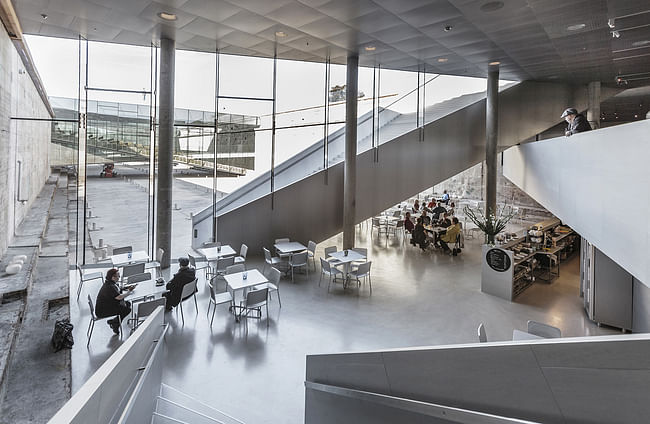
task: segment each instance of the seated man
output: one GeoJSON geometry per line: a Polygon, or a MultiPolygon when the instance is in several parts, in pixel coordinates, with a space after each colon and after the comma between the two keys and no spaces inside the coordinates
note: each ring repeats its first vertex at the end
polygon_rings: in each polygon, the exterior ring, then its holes
{"type": "Polygon", "coordinates": [[[450,219],[449,218],[447,213],[444,213],[442,217],[440,219],[438,225],[441,227],[446,228],[452,225],[452,223],[450,219]]]}
{"type": "Polygon", "coordinates": [[[432,210],[433,218],[434,220],[438,220],[441,215],[447,212],[446,208],[442,206],[441,202],[437,202],[437,207],[432,210]]]}
{"type": "Polygon", "coordinates": [[[447,205],[449,204],[450,198],[449,194],[448,194],[447,190],[444,190],[443,192],[443,196],[441,200],[441,202],[446,204],[447,205]]]}
{"type": "Polygon", "coordinates": [[[460,228],[459,221],[455,216],[453,219],[453,224],[447,228],[446,232],[439,237],[439,242],[441,246],[445,252],[451,253],[448,244],[451,243],[455,243],[457,237],[460,233],[460,228]]]}
{"type": "Polygon", "coordinates": [[[413,222],[411,220],[411,216],[410,212],[406,212],[404,223],[404,227],[407,233],[412,233],[414,226],[413,222]]]}
{"type": "Polygon", "coordinates": [[[116,317],[106,322],[111,327],[115,334],[119,334],[120,328],[120,321],[117,317],[118,314],[122,320],[131,313],[131,303],[124,300],[133,290],[133,286],[125,291],[121,290],[118,285],[120,278],[119,272],[116,268],[112,268],[107,272],[105,281],[98,293],[95,305],[95,313],[98,318],[102,318],[112,316],[116,317]]]}
{"type": "Polygon", "coordinates": [[[428,245],[428,242],[424,227],[422,223],[422,219],[418,217],[417,222],[414,229],[412,237],[411,242],[414,245],[418,244],[421,249],[425,250],[428,245]]]}
{"type": "Polygon", "coordinates": [[[189,259],[185,257],[181,257],[178,259],[179,265],[179,269],[172,279],[167,283],[166,288],[168,291],[163,294],[167,299],[166,304],[166,309],[170,310],[181,302],[181,297],[183,286],[195,280],[195,269],[189,266],[189,259]]]}
{"type": "Polygon", "coordinates": [[[426,210],[423,210],[421,214],[422,221],[423,225],[427,226],[431,224],[431,219],[427,214],[426,210]]]}

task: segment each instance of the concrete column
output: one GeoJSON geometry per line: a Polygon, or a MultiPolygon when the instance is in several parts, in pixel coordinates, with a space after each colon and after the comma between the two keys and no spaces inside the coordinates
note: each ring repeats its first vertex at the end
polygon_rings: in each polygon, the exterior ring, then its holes
{"type": "Polygon", "coordinates": [[[159,129],[158,164],[158,181],[156,194],[157,202],[156,227],[156,246],[163,249],[165,253],[161,262],[161,268],[168,268],[170,264],[172,228],[172,193],[173,181],[172,177],[173,163],[174,129],[174,89],[175,67],[175,41],[170,39],[162,38],[160,52],[159,99],[159,129]]]}
{"type": "Polygon", "coordinates": [[[498,152],[497,148],[498,142],[498,96],[499,64],[489,65],[488,71],[486,109],[486,189],[486,215],[491,213],[496,214],[497,184],[497,164],[498,152]]]}
{"type": "Polygon", "coordinates": [[[357,107],[358,85],[358,56],[348,56],[347,61],[346,100],[346,121],[345,144],[344,183],[343,224],[343,249],[352,249],[355,245],[355,226],[356,204],[356,167],[357,145],[357,107]]]}
{"type": "Polygon", "coordinates": [[[596,129],[600,128],[600,115],[601,83],[602,82],[598,81],[588,83],[588,104],[587,119],[591,125],[592,129],[596,129]]]}

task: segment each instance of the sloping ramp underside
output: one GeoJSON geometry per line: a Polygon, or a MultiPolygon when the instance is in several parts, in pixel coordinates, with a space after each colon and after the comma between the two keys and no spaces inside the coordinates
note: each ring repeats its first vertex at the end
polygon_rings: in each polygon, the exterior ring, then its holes
{"type": "Polygon", "coordinates": [[[514,147],[504,152],[503,174],[511,181],[644,284],[650,285],[650,262],[647,255],[650,250],[650,121],[646,120],[575,135],[569,138],[561,137],[514,147]]]}
{"type": "MultiPolygon", "coordinates": [[[[485,156],[485,98],[423,126],[424,141],[420,141],[419,128],[378,146],[378,162],[374,161],[373,149],[357,155],[356,223],[361,221],[482,161],[485,156]]],[[[262,246],[271,246],[276,237],[286,237],[306,243],[309,239],[320,242],[342,231],[343,213],[343,162],[331,167],[239,207],[219,214],[217,222],[218,241],[238,246],[242,243],[248,244],[250,253],[259,254],[262,246]]],[[[555,83],[524,82],[501,92],[499,96],[499,146],[501,150],[534,136],[559,123],[559,113],[570,104],[582,111],[586,106],[586,89],[555,83]]],[[[204,212],[193,218],[193,248],[212,237],[212,221],[204,212]]]]}

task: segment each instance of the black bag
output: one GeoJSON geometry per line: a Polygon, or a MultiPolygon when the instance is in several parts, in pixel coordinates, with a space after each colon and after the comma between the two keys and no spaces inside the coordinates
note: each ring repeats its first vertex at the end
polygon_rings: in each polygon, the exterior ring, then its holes
{"type": "Polygon", "coordinates": [[[55,352],[57,352],[62,349],[65,348],[71,349],[74,343],[72,332],[73,326],[67,318],[63,320],[57,320],[55,324],[54,332],[51,341],[51,345],[55,352]]]}

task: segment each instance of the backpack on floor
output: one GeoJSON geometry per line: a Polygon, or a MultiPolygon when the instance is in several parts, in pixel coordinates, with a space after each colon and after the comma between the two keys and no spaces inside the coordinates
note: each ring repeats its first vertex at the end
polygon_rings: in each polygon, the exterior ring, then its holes
{"type": "Polygon", "coordinates": [[[74,343],[72,332],[73,326],[67,318],[63,320],[57,320],[55,324],[54,332],[52,336],[51,343],[53,350],[57,352],[64,348],[71,349],[74,343]]]}

